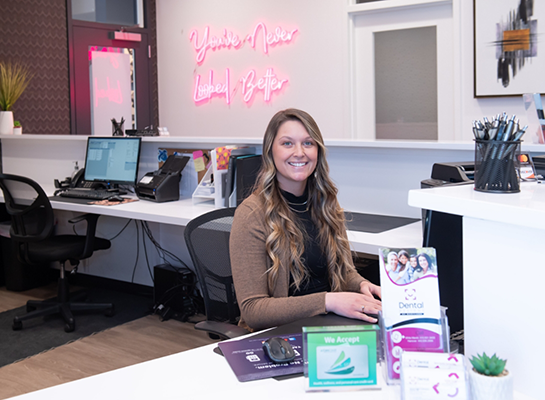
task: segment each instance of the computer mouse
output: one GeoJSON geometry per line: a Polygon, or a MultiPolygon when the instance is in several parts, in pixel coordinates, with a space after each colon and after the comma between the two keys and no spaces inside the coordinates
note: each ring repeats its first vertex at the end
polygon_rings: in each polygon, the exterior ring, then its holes
{"type": "Polygon", "coordinates": [[[108,201],[111,202],[120,202],[124,200],[124,198],[118,195],[115,195],[108,197],[108,201]]]}
{"type": "Polygon", "coordinates": [[[273,362],[278,363],[283,363],[291,361],[296,357],[296,353],[291,345],[288,340],[280,337],[273,337],[263,342],[263,349],[265,353],[273,362]]]}

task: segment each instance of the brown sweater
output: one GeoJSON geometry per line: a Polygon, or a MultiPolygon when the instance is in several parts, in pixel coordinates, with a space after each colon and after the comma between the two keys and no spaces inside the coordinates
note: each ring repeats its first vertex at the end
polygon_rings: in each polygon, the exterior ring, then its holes
{"type": "MultiPolygon", "coordinates": [[[[288,268],[281,268],[275,288],[269,288],[266,271],[271,267],[272,262],[267,255],[265,242],[269,232],[265,224],[265,215],[259,198],[252,194],[236,210],[230,237],[230,244],[231,264],[237,299],[241,312],[241,320],[239,324],[251,330],[260,330],[289,323],[300,319],[326,313],[325,302],[326,292],[316,293],[302,296],[288,297],[289,281],[290,277],[288,268]]],[[[364,280],[353,267],[348,278],[346,290],[350,291],[359,292],[360,284],[364,280]]]]}

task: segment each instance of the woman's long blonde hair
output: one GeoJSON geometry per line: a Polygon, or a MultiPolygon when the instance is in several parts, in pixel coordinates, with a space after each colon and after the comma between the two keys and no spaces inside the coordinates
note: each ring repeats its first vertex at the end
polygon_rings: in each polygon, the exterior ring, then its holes
{"type": "Polygon", "coordinates": [[[318,230],[318,241],[326,256],[330,283],[332,291],[344,291],[346,273],[352,266],[352,257],[349,243],[346,237],[345,218],[337,199],[337,188],[329,177],[329,168],[325,156],[326,150],[321,132],[313,118],[306,112],[296,109],[288,109],[279,112],[273,116],[266,130],[263,141],[262,165],[257,181],[254,193],[261,198],[265,208],[265,221],[270,233],[266,240],[266,250],[272,261],[272,266],[268,271],[269,287],[273,288],[278,278],[278,272],[281,266],[287,267],[293,277],[295,288],[299,289],[301,284],[310,276],[301,259],[304,250],[306,234],[297,222],[296,215],[290,208],[281,193],[276,177],[277,171],[274,163],[272,151],[274,140],[281,125],[288,120],[301,122],[318,147],[318,156],[316,169],[307,180],[308,201],[311,217],[318,230]]]}

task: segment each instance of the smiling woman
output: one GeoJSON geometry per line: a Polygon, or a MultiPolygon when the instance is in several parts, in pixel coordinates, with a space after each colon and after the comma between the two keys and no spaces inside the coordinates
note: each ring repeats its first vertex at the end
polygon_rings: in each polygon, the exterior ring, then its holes
{"type": "Polygon", "coordinates": [[[262,165],[254,193],[237,208],[230,238],[231,263],[237,299],[241,312],[240,325],[253,330],[257,330],[288,323],[307,317],[332,312],[351,318],[377,322],[373,316],[381,310],[380,287],[373,285],[358,274],[353,266],[350,248],[346,233],[344,214],[337,200],[337,189],[330,178],[322,134],[313,118],[305,112],[297,109],[288,109],[275,114],[267,127],[263,142],[262,165]]]}
{"type": "Polygon", "coordinates": [[[305,190],[307,178],[314,172],[318,155],[317,143],[310,136],[302,123],[298,121],[287,121],[280,126],[273,143],[272,152],[274,161],[277,171],[277,178],[280,188],[297,196],[302,196],[305,190]]]}

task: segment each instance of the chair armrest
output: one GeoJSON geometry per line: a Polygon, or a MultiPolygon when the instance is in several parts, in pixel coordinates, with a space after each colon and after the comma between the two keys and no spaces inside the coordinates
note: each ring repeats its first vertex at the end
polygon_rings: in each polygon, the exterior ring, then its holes
{"type": "Polygon", "coordinates": [[[249,331],[239,326],[231,324],[226,322],[208,321],[202,321],[194,325],[196,330],[202,330],[228,339],[238,337],[250,333],[249,331]]]}
{"type": "Polygon", "coordinates": [[[100,215],[96,214],[91,214],[87,213],[73,218],[67,222],[74,224],[85,220],[87,223],[86,240],[84,249],[82,254],[78,259],[83,259],[87,258],[91,256],[94,250],[94,242],[97,223],[100,215]]]}

